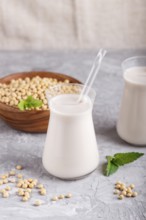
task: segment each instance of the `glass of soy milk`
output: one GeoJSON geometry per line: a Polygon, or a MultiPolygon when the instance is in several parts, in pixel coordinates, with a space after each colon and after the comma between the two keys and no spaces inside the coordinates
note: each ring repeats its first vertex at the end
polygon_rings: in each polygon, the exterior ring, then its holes
{"type": "Polygon", "coordinates": [[[125,83],[124,91],[121,104],[118,122],[117,125],[117,131],[120,137],[124,140],[132,144],[141,145],[146,145],[146,57],[142,56],[144,57],[133,57],[129,58],[122,63],[122,67],[123,69],[124,75],[123,75],[125,83]]]}
{"type": "Polygon", "coordinates": [[[84,85],[70,83],[66,84],[62,83],[55,86],[50,89],[47,93],[48,102],[50,111],[50,117],[46,140],[44,148],[43,157],[43,164],[45,169],[51,174],[57,177],[64,179],[74,179],[82,177],[90,173],[95,170],[98,164],[99,160],[98,150],[97,145],[94,127],[92,116],[92,110],[94,101],[96,94],[95,90],[91,88],[87,96],[83,96],[82,100],[78,103],[78,99],[84,85]]]}

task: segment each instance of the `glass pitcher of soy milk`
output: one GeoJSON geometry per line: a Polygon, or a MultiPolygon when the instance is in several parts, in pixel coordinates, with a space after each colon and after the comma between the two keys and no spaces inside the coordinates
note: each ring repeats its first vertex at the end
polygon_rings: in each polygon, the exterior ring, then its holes
{"type": "Polygon", "coordinates": [[[135,57],[132,57],[125,60],[122,64],[124,81],[125,83],[123,95],[117,124],[117,131],[120,137],[124,140],[131,144],[140,145],[146,145],[146,57],[144,56],[139,56],[135,57]]]}
{"type": "Polygon", "coordinates": [[[84,85],[76,84],[66,84],[62,83],[52,87],[47,93],[48,100],[50,112],[50,119],[47,134],[43,155],[43,164],[45,169],[51,174],[57,177],[64,179],[74,179],[82,177],[90,173],[95,170],[97,166],[99,161],[99,157],[96,139],[93,121],[92,116],[92,111],[94,100],[96,95],[95,90],[91,88],[88,94],[88,96],[84,96],[80,102],[77,101],[84,85]]]}

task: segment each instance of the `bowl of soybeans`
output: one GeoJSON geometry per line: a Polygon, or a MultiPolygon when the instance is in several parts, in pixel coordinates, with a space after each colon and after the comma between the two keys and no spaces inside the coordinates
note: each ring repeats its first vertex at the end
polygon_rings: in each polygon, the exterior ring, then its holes
{"type": "Polygon", "coordinates": [[[48,103],[46,95],[46,90],[58,84],[67,83],[65,84],[72,83],[81,83],[79,80],[67,75],[58,73],[50,72],[44,72],[38,71],[40,72],[25,72],[8,75],[0,79],[0,118],[4,120],[8,124],[15,129],[27,132],[36,133],[46,132],[47,130],[49,119],[49,115],[50,115],[48,103]]]}

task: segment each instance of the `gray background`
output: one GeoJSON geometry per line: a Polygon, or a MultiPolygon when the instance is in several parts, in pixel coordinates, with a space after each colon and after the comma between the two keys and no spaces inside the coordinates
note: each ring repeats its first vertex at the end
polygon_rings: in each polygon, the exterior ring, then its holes
{"type": "MultiPolygon", "coordinates": [[[[9,219],[14,220],[34,219],[45,220],[49,219],[56,220],[99,220],[146,220],[146,192],[145,188],[146,182],[146,155],[137,161],[121,168],[117,173],[109,177],[103,176],[103,168],[106,161],[104,156],[120,152],[133,151],[146,152],[146,147],[132,146],[127,144],[118,137],[115,128],[123,87],[122,71],[120,66],[122,61],[129,56],[138,55],[146,55],[146,51],[131,50],[133,51],[122,50],[124,51],[112,51],[107,54],[102,65],[100,73],[94,84],[97,93],[96,102],[95,100],[93,115],[99,150],[100,158],[100,164],[96,171],[83,179],[75,181],[64,181],[53,177],[46,173],[42,166],[41,158],[46,134],[32,134],[20,132],[12,129],[2,121],[0,121],[0,169],[2,174],[12,169],[17,164],[22,164],[24,168],[23,172],[26,177],[33,177],[39,179],[44,184],[48,191],[47,196],[41,198],[37,193],[33,193],[32,199],[26,203],[20,202],[20,198],[15,195],[15,190],[11,191],[10,198],[6,199],[0,198],[0,219],[5,220],[9,219]],[[137,198],[126,199],[119,201],[113,193],[114,184],[118,179],[128,184],[134,183],[139,194],[137,198]],[[54,204],[49,199],[54,195],[68,192],[72,192],[73,199],[60,201],[54,204]],[[43,200],[43,205],[39,207],[33,207],[33,201],[37,198],[43,200]]],[[[1,77],[13,72],[35,70],[46,70],[64,73],[74,76],[84,82],[90,69],[94,57],[96,53],[95,51],[86,52],[81,51],[67,52],[5,52],[0,52],[0,75],[1,77]]]]}

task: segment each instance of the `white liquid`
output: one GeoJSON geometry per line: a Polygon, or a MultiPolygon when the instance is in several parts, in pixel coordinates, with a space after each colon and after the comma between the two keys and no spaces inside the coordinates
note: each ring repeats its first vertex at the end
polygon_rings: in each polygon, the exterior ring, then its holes
{"type": "Polygon", "coordinates": [[[145,145],[146,143],[146,67],[134,67],[126,70],[124,74],[125,82],[125,86],[119,115],[119,119],[117,125],[117,130],[120,137],[126,141],[133,144],[140,145],[145,145]]]}
{"type": "Polygon", "coordinates": [[[66,95],[60,95],[54,98],[50,102],[50,108],[51,112],[50,119],[44,151],[43,156],[43,164],[47,171],[55,176],[66,179],[75,178],[85,175],[93,171],[97,167],[99,158],[98,153],[96,140],[93,123],[92,116],[92,105],[91,101],[87,96],[79,105],[77,102],[78,95],[72,94],[66,95]]]}
{"type": "Polygon", "coordinates": [[[145,84],[146,86],[146,67],[134,67],[127,69],[124,74],[125,79],[130,82],[132,83],[139,84],[145,84]]]}

